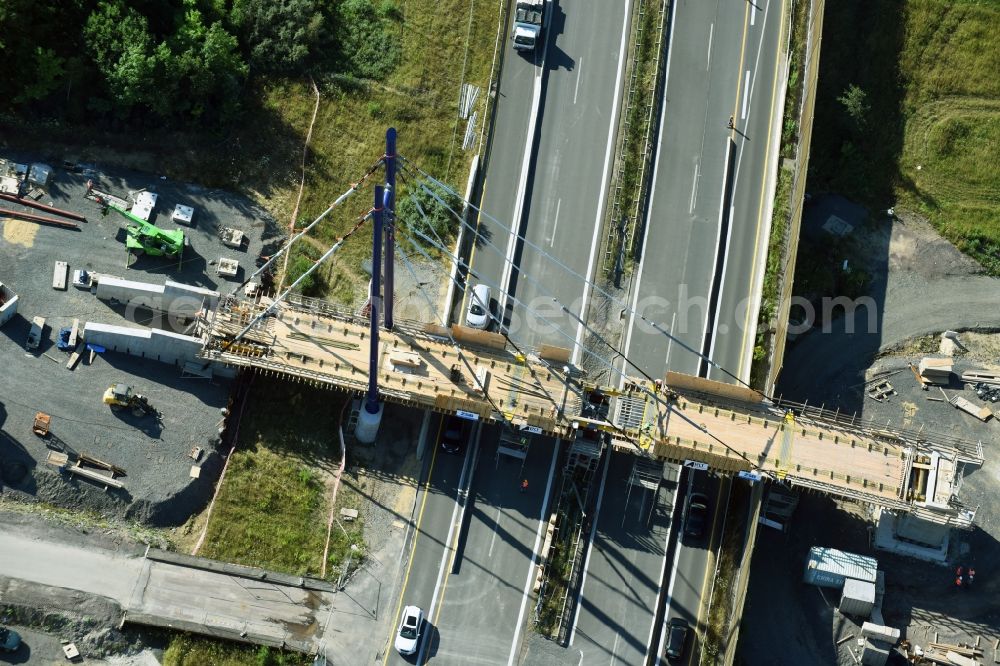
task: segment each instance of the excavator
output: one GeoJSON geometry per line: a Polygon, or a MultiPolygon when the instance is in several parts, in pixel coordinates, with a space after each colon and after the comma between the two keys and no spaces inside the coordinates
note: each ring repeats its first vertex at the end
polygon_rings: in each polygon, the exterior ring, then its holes
{"type": "Polygon", "coordinates": [[[150,403],[147,397],[134,392],[132,387],[123,383],[116,383],[109,387],[103,395],[103,403],[109,405],[112,411],[120,411],[129,408],[134,416],[139,417],[157,413],[155,409],[150,403]]]}
{"type": "Polygon", "coordinates": [[[114,210],[131,222],[126,227],[126,245],[128,250],[137,254],[146,254],[152,256],[164,256],[175,257],[182,253],[185,245],[185,238],[182,230],[163,230],[150,223],[111,203],[107,203],[107,208],[114,210]]]}

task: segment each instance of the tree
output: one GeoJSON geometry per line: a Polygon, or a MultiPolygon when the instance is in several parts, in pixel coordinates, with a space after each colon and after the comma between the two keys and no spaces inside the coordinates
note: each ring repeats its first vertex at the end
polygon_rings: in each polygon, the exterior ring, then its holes
{"type": "Polygon", "coordinates": [[[147,101],[148,97],[149,78],[156,63],[150,59],[152,40],[146,19],[131,8],[126,9],[120,2],[102,2],[89,16],[84,27],[85,40],[97,67],[104,77],[108,91],[113,99],[128,108],[147,101]]]}
{"type": "Polygon", "coordinates": [[[401,54],[399,42],[391,32],[392,21],[398,14],[394,4],[382,2],[377,9],[371,0],[343,0],[337,6],[337,26],[336,35],[340,50],[340,61],[348,73],[362,78],[379,79],[385,78],[398,64],[401,54]]]}
{"type": "Polygon", "coordinates": [[[57,55],[53,49],[36,46],[31,59],[31,76],[26,77],[21,91],[14,99],[15,103],[20,103],[44,99],[60,86],[65,72],[64,66],[65,58],[57,55]]]}
{"type": "Polygon", "coordinates": [[[432,239],[447,240],[455,235],[461,224],[449,210],[462,214],[462,202],[460,198],[435,185],[421,184],[409,192],[404,190],[396,200],[396,216],[398,225],[412,232],[419,232],[432,239]]]}
{"type": "Polygon", "coordinates": [[[262,72],[293,73],[309,67],[316,61],[328,38],[328,18],[322,10],[324,5],[318,0],[235,0],[229,17],[238,31],[253,68],[262,72]]]}
{"type": "Polygon", "coordinates": [[[837,100],[842,104],[857,129],[861,130],[866,126],[870,107],[867,94],[863,89],[854,84],[850,84],[848,87],[837,100]]]}

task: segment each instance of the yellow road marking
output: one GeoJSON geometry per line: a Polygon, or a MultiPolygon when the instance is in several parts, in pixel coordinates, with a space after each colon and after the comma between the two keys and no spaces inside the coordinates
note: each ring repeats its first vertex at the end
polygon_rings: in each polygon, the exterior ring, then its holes
{"type": "Polygon", "coordinates": [[[419,537],[420,527],[428,495],[429,486],[432,478],[440,436],[444,423],[443,415],[439,421],[439,427],[434,441],[432,457],[427,478],[424,485],[424,493],[414,530],[414,535],[410,552],[410,557],[394,616],[394,620],[390,627],[390,633],[388,638],[387,645],[382,662],[384,666],[387,662],[396,629],[396,625],[400,617],[406,590],[413,564],[416,545],[419,537]]]}
{"type": "MultiPolygon", "coordinates": [[[[710,576],[714,576],[715,565],[712,554],[713,550],[712,546],[712,542],[716,539],[719,516],[723,513],[723,508],[721,505],[722,493],[724,484],[720,481],[719,489],[715,504],[716,508],[715,514],[713,520],[708,547],[708,556],[710,566],[706,566],[706,568],[699,596],[698,612],[694,626],[696,637],[702,622],[702,611],[706,606],[704,599],[710,576]]],[[[692,665],[694,656],[697,651],[692,649],[689,654],[687,662],[688,666],[692,665]]]]}
{"type": "MultiPolygon", "coordinates": [[[[753,290],[755,280],[756,268],[758,262],[760,237],[768,171],[769,158],[773,134],[769,122],[768,131],[768,138],[765,153],[765,167],[763,172],[754,246],[752,269],[750,273],[748,296],[747,302],[749,303],[753,290]]],[[[740,356],[737,376],[742,376],[745,355],[743,354],[751,324],[749,320],[752,309],[748,307],[746,312],[740,349],[740,356]]],[[[768,118],[773,120],[773,116],[778,80],[778,73],[781,57],[775,57],[775,63],[770,108],[768,118]]],[[[785,29],[785,18],[786,2],[782,0],[780,25],[777,43],[780,47],[785,29]]],[[[753,329],[756,336],[756,324],[753,329]]]]}

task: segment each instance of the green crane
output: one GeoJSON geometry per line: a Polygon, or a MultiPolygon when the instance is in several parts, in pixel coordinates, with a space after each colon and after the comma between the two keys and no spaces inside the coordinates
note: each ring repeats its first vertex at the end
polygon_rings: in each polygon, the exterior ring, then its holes
{"type": "Polygon", "coordinates": [[[144,220],[113,204],[108,204],[107,207],[116,211],[133,223],[126,226],[126,245],[129,251],[133,251],[139,254],[144,253],[151,256],[166,256],[173,257],[181,254],[185,244],[184,234],[182,230],[163,230],[144,220]]]}

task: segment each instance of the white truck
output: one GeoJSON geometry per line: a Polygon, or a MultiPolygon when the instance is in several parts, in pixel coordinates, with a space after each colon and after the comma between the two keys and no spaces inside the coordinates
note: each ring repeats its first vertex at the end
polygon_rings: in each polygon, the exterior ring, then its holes
{"type": "Polygon", "coordinates": [[[515,7],[513,32],[511,37],[514,49],[527,51],[534,50],[542,37],[545,8],[545,0],[517,0],[515,7]]]}

